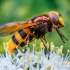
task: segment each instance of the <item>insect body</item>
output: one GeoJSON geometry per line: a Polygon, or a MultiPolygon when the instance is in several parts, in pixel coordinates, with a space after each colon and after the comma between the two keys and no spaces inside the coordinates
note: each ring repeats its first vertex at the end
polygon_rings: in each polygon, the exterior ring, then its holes
{"type": "Polygon", "coordinates": [[[55,29],[57,31],[60,37],[65,44],[64,37],[67,41],[69,39],[66,39],[64,35],[60,32],[59,28],[64,27],[64,23],[62,18],[61,18],[60,14],[54,11],[52,11],[47,14],[42,14],[44,15],[37,16],[30,20],[26,22],[20,21],[22,22],[14,22],[6,24],[0,27],[0,36],[3,36],[8,35],[14,33],[14,34],[8,43],[7,48],[7,50],[10,52],[12,52],[17,48],[15,47],[19,48],[25,45],[29,42],[33,41],[33,38],[38,39],[44,39],[44,37],[45,33],[49,32],[53,32],[55,29]]]}

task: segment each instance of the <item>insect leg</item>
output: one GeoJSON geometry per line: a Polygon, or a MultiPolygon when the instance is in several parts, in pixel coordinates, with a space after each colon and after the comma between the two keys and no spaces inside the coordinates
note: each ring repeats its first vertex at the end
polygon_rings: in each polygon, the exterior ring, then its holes
{"type": "Polygon", "coordinates": [[[46,44],[47,42],[44,34],[43,39],[45,42],[46,44]]]}
{"type": "Polygon", "coordinates": [[[27,38],[27,44],[25,49],[23,53],[24,53],[28,50],[29,46],[29,38],[27,38]]]}
{"type": "Polygon", "coordinates": [[[43,37],[40,38],[40,39],[42,42],[47,52],[47,46],[45,45],[43,37]]]}
{"type": "Polygon", "coordinates": [[[64,40],[64,39],[68,41],[69,41],[60,31],[57,27],[56,30],[63,42],[66,43],[64,40]]]}
{"type": "MultiPolygon", "coordinates": [[[[49,53],[48,54],[48,58],[49,60],[50,50],[50,46],[48,50],[47,47],[44,41],[45,35],[43,39],[43,37],[40,38],[45,48],[44,52],[45,50],[45,54],[49,53]]],[[[45,38],[45,40],[46,40],[46,39],[45,38]]],[[[47,41],[46,42],[47,44],[47,41]]]]}
{"type": "MultiPolygon", "coordinates": [[[[29,45],[29,38],[26,39],[27,43],[26,47],[22,53],[22,54],[26,53],[27,49],[28,51],[29,45]]],[[[21,55],[17,57],[21,58],[23,56],[21,55]]]]}
{"type": "Polygon", "coordinates": [[[52,32],[56,30],[56,26],[52,26],[54,27],[49,31],[52,32]]]}

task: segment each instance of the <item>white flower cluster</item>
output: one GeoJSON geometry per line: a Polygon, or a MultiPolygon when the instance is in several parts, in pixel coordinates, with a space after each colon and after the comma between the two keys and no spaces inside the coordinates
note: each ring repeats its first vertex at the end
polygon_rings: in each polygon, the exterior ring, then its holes
{"type": "MultiPolygon", "coordinates": [[[[38,51],[35,50],[35,46],[37,45],[33,44],[33,50],[31,53],[29,49],[25,52],[27,53],[23,53],[19,50],[17,50],[18,52],[18,54],[13,57],[12,56],[9,52],[6,52],[6,53],[5,57],[4,54],[0,54],[0,70],[70,70],[70,54],[69,56],[70,51],[68,49],[68,52],[64,58],[62,51],[63,47],[62,45],[59,49],[59,47],[55,47],[52,42],[50,45],[50,51],[47,51],[45,54],[45,48],[44,50],[43,45],[41,42],[40,47],[42,48],[38,51]]],[[[47,45],[47,49],[49,45],[47,43],[46,47],[47,45]]]]}

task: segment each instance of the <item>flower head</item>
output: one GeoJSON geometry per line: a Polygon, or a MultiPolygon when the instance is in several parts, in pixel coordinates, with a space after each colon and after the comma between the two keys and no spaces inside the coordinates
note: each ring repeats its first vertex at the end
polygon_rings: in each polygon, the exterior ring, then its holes
{"type": "MultiPolygon", "coordinates": [[[[6,55],[5,56],[2,54],[0,54],[0,70],[70,70],[70,54],[69,56],[70,51],[68,49],[68,51],[65,57],[64,57],[62,52],[63,48],[63,46],[59,47],[61,48],[57,47],[57,50],[53,43],[50,44],[50,49],[49,54],[47,53],[45,54],[44,50],[46,49],[41,46],[44,44],[40,43],[43,44],[39,46],[42,48],[38,51],[37,52],[34,48],[36,47],[34,47],[32,52],[31,53],[29,48],[26,52],[26,53],[21,52],[18,48],[17,50],[18,52],[15,56],[14,54],[12,58],[12,55],[8,52],[6,50],[6,55]]],[[[48,44],[47,47],[49,46],[48,44]]],[[[35,44],[34,46],[36,46],[35,44]]]]}

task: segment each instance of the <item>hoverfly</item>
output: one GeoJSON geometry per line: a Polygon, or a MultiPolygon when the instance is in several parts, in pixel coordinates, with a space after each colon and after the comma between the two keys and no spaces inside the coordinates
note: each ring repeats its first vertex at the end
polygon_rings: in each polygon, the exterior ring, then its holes
{"type": "Polygon", "coordinates": [[[11,34],[13,34],[14,32],[14,34],[10,40],[9,41],[7,45],[7,50],[10,52],[12,52],[17,48],[15,47],[19,48],[27,44],[28,40],[29,42],[33,41],[33,38],[37,39],[41,39],[41,41],[44,42],[42,40],[46,40],[45,39],[44,35],[45,37],[45,33],[49,32],[53,32],[55,29],[64,43],[65,43],[64,39],[66,39],[68,42],[68,39],[60,32],[59,28],[64,27],[64,23],[62,18],[61,18],[60,14],[54,11],[49,12],[48,14],[44,14],[37,16],[30,20],[25,22],[21,21],[17,22],[13,22],[6,24],[4,24],[4,25],[0,27],[0,36],[5,36],[11,34]]]}

